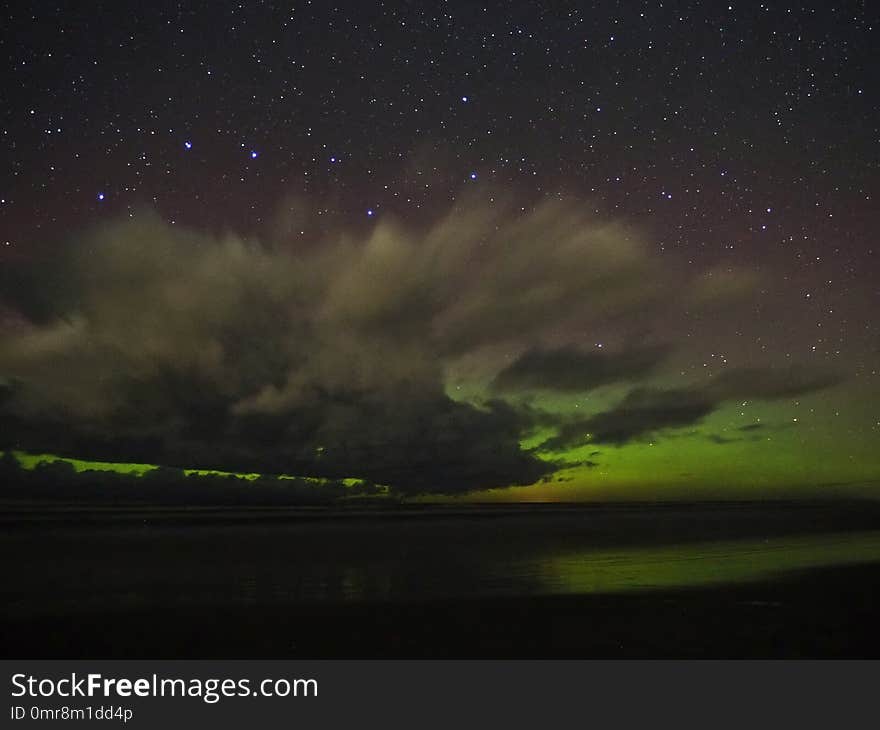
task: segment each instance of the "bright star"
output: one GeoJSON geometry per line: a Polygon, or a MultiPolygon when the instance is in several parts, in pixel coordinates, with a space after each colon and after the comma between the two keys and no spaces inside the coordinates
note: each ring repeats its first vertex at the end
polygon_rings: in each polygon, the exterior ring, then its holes
{"type": "Polygon", "coordinates": [[[475,172],[471,172],[469,176],[471,180],[476,180],[477,178],[477,173],[475,172]]]}
{"type": "Polygon", "coordinates": [[[185,141],[184,143],[184,147],[188,150],[192,148],[192,143],[189,141],[185,141]]]}
{"type": "Polygon", "coordinates": [[[256,159],[258,156],[258,152],[253,150],[250,152],[250,156],[252,159],[256,159]]]}
{"type": "Polygon", "coordinates": [[[461,99],[462,102],[467,103],[468,101],[468,97],[466,96],[462,96],[461,99]]]}
{"type": "Polygon", "coordinates": [[[104,193],[99,193],[97,196],[97,200],[102,201],[103,201],[105,197],[104,193]]]}

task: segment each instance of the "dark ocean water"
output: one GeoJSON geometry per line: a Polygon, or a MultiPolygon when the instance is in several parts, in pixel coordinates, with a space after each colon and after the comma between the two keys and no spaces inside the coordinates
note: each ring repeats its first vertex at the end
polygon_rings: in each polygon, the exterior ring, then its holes
{"type": "Polygon", "coordinates": [[[797,571],[880,563],[880,526],[873,511],[850,506],[754,504],[520,509],[486,508],[332,512],[293,510],[184,510],[24,511],[4,517],[8,527],[0,538],[4,567],[2,598],[8,617],[65,616],[120,610],[156,610],[165,612],[207,605],[215,609],[562,595],[621,594],[771,581],[797,571]]]}

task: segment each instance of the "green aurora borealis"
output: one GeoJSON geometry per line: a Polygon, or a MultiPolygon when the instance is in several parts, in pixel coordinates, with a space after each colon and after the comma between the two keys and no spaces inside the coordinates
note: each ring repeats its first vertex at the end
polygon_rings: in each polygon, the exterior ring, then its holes
{"type": "Polygon", "coordinates": [[[56,285],[17,293],[21,313],[8,315],[0,360],[7,429],[1,448],[123,465],[119,469],[137,475],[154,463],[199,473],[282,474],[294,477],[368,480],[407,500],[564,501],[875,496],[880,470],[875,383],[870,338],[855,341],[848,351],[832,350],[811,332],[813,303],[744,268],[692,273],[678,259],[653,254],[642,231],[584,213],[572,204],[544,204],[525,214],[487,198],[468,197],[425,230],[387,221],[359,234],[331,230],[319,245],[244,239],[169,226],[152,214],[96,228],[44,273],[56,285]],[[534,258],[535,240],[544,246],[543,258],[534,258]]]}
{"type": "MultiPolygon", "coordinates": [[[[875,402],[864,397],[857,384],[841,384],[827,391],[771,402],[756,400],[726,404],[694,426],[663,431],[654,438],[616,446],[586,443],[578,448],[542,456],[568,462],[595,461],[596,466],[565,468],[553,475],[551,482],[510,490],[496,490],[483,498],[562,501],[632,499],[741,499],[839,497],[880,497],[880,469],[875,402]],[[757,430],[740,430],[757,424],[763,427],[757,430]]],[[[579,408],[600,408],[624,396],[624,388],[611,387],[576,404],[579,408]]],[[[548,396],[543,407],[573,410],[572,403],[548,396]]]]}
{"type": "MultiPolygon", "coordinates": [[[[880,459],[871,425],[872,405],[844,386],[836,386],[835,391],[773,403],[752,402],[726,405],[695,426],[664,433],[659,438],[617,447],[589,444],[563,452],[542,453],[544,458],[569,462],[594,461],[597,465],[562,468],[534,485],[478,490],[458,497],[421,495],[414,498],[418,501],[550,502],[609,500],[826,498],[880,498],[880,459]],[[740,427],[758,423],[768,426],[755,437],[740,427]]],[[[140,476],[156,465],[82,460],[46,454],[23,454],[15,454],[24,468],[62,459],[71,463],[77,471],[105,470],[140,476]]],[[[589,400],[595,408],[601,396],[612,402],[622,394],[609,387],[589,400]]],[[[186,469],[186,474],[232,475],[221,470],[186,469]]],[[[540,432],[522,441],[527,449],[547,435],[540,432]]],[[[565,404],[549,397],[542,405],[562,409],[565,404]]],[[[260,476],[255,473],[234,473],[247,481],[260,476]]],[[[356,483],[356,477],[345,481],[356,483]]]]}

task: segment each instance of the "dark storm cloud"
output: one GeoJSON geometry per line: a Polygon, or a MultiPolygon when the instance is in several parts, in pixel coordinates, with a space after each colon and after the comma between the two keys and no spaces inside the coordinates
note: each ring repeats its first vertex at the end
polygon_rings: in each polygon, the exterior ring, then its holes
{"type": "Polygon", "coordinates": [[[430,227],[416,232],[387,219],[361,235],[325,232],[307,241],[297,234],[259,243],[232,236],[219,237],[169,225],[150,213],[100,227],[83,236],[43,279],[29,275],[42,292],[34,297],[24,283],[4,288],[5,313],[0,322],[0,404],[4,421],[1,447],[64,453],[75,456],[308,476],[359,477],[390,485],[400,492],[450,492],[537,481],[560,466],[520,446],[520,440],[537,428],[559,428],[544,449],[582,443],[585,431],[594,441],[621,444],[656,430],[695,423],[727,398],[784,396],[821,387],[829,382],[809,373],[730,372],[702,389],[665,391],[637,387],[614,409],[572,424],[527,403],[532,390],[582,391],[612,382],[637,381],[653,373],[667,355],[669,348],[639,344],[599,353],[575,347],[592,328],[610,325],[642,342],[651,320],[675,309],[665,292],[680,289],[689,309],[708,296],[702,283],[677,276],[651,257],[636,233],[621,225],[597,222],[577,206],[546,202],[527,213],[494,199],[464,201],[430,227]],[[452,399],[450,372],[470,372],[475,381],[494,382],[494,398],[452,399]]]}
{"type": "MultiPolygon", "coordinates": [[[[559,427],[557,434],[543,443],[540,448],[548,450],[562,450],[590,443],[603,443],[621,445],[653,435],[662,430],[694,425],[721,406],[725,401],[752,398],[762,400],[772,400],[810,393],[839,383],[841,379],[837,374],[798,368],[777,369],[745,368],[729,370],[706,383],[688,388],[664,389],[640,387],[631,390],[619,403],[609,410],[589,417],[569,422],[559,427]]],[[[716,443],[729,443],[732,439],[715,435],[707,437],[716,443]]],[[[761,428],[758,423],[741,428],[746,433],[761,428]]]]}
{"type": "Polygon", "coordinates": [[[841,378],[837,373],[817,371],[802,367],[791,367],[778,369],[740,368],[726,371],[713,378],[705,389],[706,394],[718,400],[755,398],[769,400],[795,396],[829,387],[840,382],[841,378]]]}
{"type": "MultiPolygon", "coordinates": [[[[572,323],[596,323],[638,312],[657,299],[667,275],[653,267],[638,236],[623,226],[596,222],[576,206],[551,203],[523,215],[515,206],[462,203],[428,230],[417,233],[386,220],[363,236],[327,234],[317,241],[279,240],[263,244],[172,227],[151,214],[104,226],[85,235],[44,281],[39,298],[28,297],[28,287],[8,287],[2,292],[15,317],[7,317],[0,348],[5,446],[119,460],[153,461],[174,465],[367,478],[407,491],[453,491],[535,481],[555,467],[519,447],[520,436],[535,424],[532,414],[499,401],[459,402],[446,395],[446,370],[467,356],[492,369],[494,349],[539,352],[544,335],[572,323]]],[[[614,370],[628,377],[650,369],[659,352],[644,350],[597,361],[563,348],[555,373],[561,389],[612,379],[614,370]],[[590,374],[572,372],[580,363],[590,374]]]]}
{"type": "Polygon", "coordinates": [[[566,424],[559,429],[557,435],[545,442],[541,447],[552,450],[568,448],[590,442],[621,445],[645,434],[666,428],[683,426],[695,423],[713,410],[715,405],[697,393],[685,389],[661,390],[646,388],[633,389],[617,406],[608,411],[566,424]]]}
{"type": "Polygon", "coordinates": [[[498,374],[493,383],[494,388],[500,391],[531,389],[544,389],[566,391],[586,391],[607,383],[634,379],[651,373],[668,354],[670,348],[661,346],[641,346],[615,352],[608,352],[600,350],[585,351],[570,346],[553,349],[530,348],[513,363],[498,374]]]}

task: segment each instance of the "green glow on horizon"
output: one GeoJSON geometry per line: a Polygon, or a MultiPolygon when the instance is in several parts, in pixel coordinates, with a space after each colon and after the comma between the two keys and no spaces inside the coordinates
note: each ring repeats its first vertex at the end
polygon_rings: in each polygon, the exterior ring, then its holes
{"type": "MultiPolygon", "coordinates": [[[[726,403],[694,425],[666,429],[620,445],[595,443],[585,438],[582,446],[561,451],[540,451],[539,444],[555,432],[549,425],[522,437],[520,445],[546,460],[560,462],[563,466],[546,480],[532,485],[491,489],[455,497],[453,501],[482,502],[552,502],[585,501],[753,499],[839,497],[880,498],[880,423],[876,419],[876,405],[854,384],[850,383],[803,396],[766,401],[756,400],[726,403]],[[592,466],[573,466],[590,461],[592,466]]],[[[526,403],[555,416],[578,418],[604,412],[622,399],[630,385],[600,387],[590,393],[534,393],[526,403]]],[[[669,374],[651,384],[657,388],[681,387],[681,379],[669,374]]],[[[447,497],[432,495],[417,498],[427,502],[447,501],[447,497]]]]}
{"type": "MultiPolygon", "coordinates": [[[[52,454],[33,454],[20,451],[11,451],[23,469],[32,470],[36,468],[41,464],[49,464],[59,462],[63,462],[71,465],[77,473],[88,471],[109,471],[139,477],[158,468],[158,466],[151,464],[110,462],[64,457],[52,454]]],[[[0,457],[4,452],[0,451],[0,457]]]]}
{"type": "Polygon", "coordinates": [[[247,481],[254,481],[259,479],[265,475],[258,473],[244,473],[232,472],[210,469],[200,469],[191,468],[187,469],[183,469],[183,473],[187,476],[193,475],[200,476],[204,476],[227,477],[232,476],[247,481]]]}
{"type": "MultiPolygon", "coordinates": [[[[77,473],[89,471],[107,471],[135,477],[140,477],[162,467],[152,464],[99,461],[60,456],[52,454],[35,454],[14,450],[12,454],[24,470],[35,470],[39,465],[61,462],[70,464],[77,473]]],[[[180,470],[187,476],[194,475],[199,476],[232,477],[246,481],[255,481],[259,479],[294,480],[310,482],[319,485],[332,481],[336,481],[349,488],[365,485],[365,480],[358,478],[346,478],[335,480],[317,477],[300,477],[288,475],[273,475],[257,473],[245,473],[208,469],[189,468],[180,470]]],[[[383,485],[376,485],[378,496],[388,495],[389,489],[383,485]]],[[[0,458],[6,453],[0,450],[0,458]]]]}
{"type": "MultiPolygon", "coordinates": [[[[876,404],[855,386],[844,385],[807,396],[766,401],[726,403],[694,425],[662,431],[618,446],[584,441],[582,446],[557,452],[535,451],[541,459],[560,463],[560,468],[538,483],[459,493],[452,484],[448,493],[401,497],[410,502],[552,502],[657,500],[776,499],[831,497],[880,498],[880,429],[874,412],[876,404]]],[[[591,393],[541,393],[530,396],[529,404],[556,417],[586,417],[613,407],[627,392],[629,385],[602,386],[591,393]]],[[[141,476],[159,467],[153,464],[118,463],[14,452],[24,467],[32,469],[41,462],[65,461],[78,471],[101,470],[141,476]]],[[[319,484],[330,481],[319,477],[303,477],[189,468],[183,473],[254,480],[262,478],[301,479],[319,484]]],[[[556,432],[549,426],[521,435],[520,447],[531,451],[556,432]]],[[[653,385],[670,388],[682,385],[672,376],[666,376],[653,385]]],[[[365,483],[361,478],[334,479],[351,488],[365,483]]],[[[380,486],[386,496],[392,491],[380,486]]]]}

